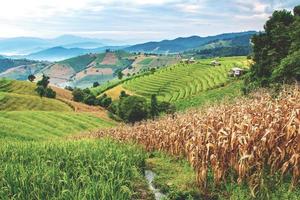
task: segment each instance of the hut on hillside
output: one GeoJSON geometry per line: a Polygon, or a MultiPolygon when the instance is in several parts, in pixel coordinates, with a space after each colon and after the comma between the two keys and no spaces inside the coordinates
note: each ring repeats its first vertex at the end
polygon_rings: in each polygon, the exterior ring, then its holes
{"type": "Polygon", "coordinates": [[[221,66],[221,63],[219,61],[215,60],[214,59],[211,63],[212,66],[221,66]]]}
{"type": "Polygon", "coordinates": [[[243,75],[245,70],[237,67],[234,67],[234,69],[233,67],[229,73],[230,76],[234,77],[238,77],[242,75],[243,75]]]}

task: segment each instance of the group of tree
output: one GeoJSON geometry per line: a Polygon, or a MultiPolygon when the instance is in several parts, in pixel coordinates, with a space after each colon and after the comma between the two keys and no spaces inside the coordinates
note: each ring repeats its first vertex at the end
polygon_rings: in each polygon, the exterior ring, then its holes
{"type": "Polygon", "coordinates": [[[264,31],[252,38],[253,48],[253,59],[255,63],[252,67],[245,81],[245,92],[246,92],[256,87],[268,87],[280,83],[292,83],[300,80],[300,5],[294,8],[293,13],[285,10],[275,11],[266,23],[264,27],[264,31]]]}
{"type": "Polygon", "coordinates": [[[112,103],[108,109],[114,117],[127,123],[133,123],[144,120],[149,119],[154,119],[160,115],[162,113],[170,114],[174,114],[176,109],[173,105],[168,102],[158,102],[156,95],[152,95],[150,103],[143,97],[139,96],[129,95],[124,91],[122,91],[119,96],[119,100],[112,103]]]}
{"type": "Polygon", "coordinates": [[[100,106],[106,108],[107,108],[111,105],[112,101],[112,99],[105,94],[99,97],[96,97],[88,88],[84,89],[76,88],[72,90],[73,99],[74,101],[79,102],[86,103],[84,104],[95,106],[100,106]]]}
{"type": "MultiPolygon", "coordinates": [[[[35,89],[37,93],[38,93],[40,97],[55,98],[56,96],[56,92],[49,87],[48,88],[50,81],[49,82],[50,78],[50,77],[43,75],[41,80],[37,82],[37,88],[35,89]]],[[[33,78],[32,76],[31,78],[33,78]]]]}

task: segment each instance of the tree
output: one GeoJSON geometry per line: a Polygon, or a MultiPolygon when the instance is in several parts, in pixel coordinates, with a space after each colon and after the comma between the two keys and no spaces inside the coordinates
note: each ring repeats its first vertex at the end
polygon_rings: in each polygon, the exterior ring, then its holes
{"type": "Polygon", "coordinates": [[[119,99],[120,99],[130,96],[127,94],[126,93],[123,89],[120,94],[119,99]]]}
{"type": "Polygon", "coordinates": [[[31,82],[32,82],[37,78],[32,74],[28,76],[28,80],[31,82]]]}
{"type": "Polygon", "coordinates": [[[152,119],[153,119],[159,115],[159,110],[158,105],[157,98],[155,94],[153,94],[152,96],[151,94],[151,99],[150,112],[152,119]]]}
{"type": "Polygon", "coordinates": [[[99,82],[94,82],[93,85],[94,88],[100,86],[99,82]]]}
{"type": "Polygon", "coordinates": [[[158,108],[159,112],[169,114],[174,114],[176,111],[176,107],[170,103],[165,101],[163,101],[158,104],[158,108]]]}
{"type": "Polygon", "coordinates": [[[118,110],[118,114],[120,118],[126,122],[132,123],[146,119],[148,115],[147,102],[145,98],[137,96],[130,96],[125,98],[124,98],[120,101],[118,110]]]}
{"type": "Polygon", "coordinates": [[[48,98],[56,98],[56,92],[50,88],[49,87],[45,89],[45,93],[44,96],[48,98]]]}
{"type": "Polygon", "coordinates": [[[85,98],[85,94],[83,90],[78,88],[77,88],[73,90],[72,94],[73,96],[73,100],[77,102],[83,102],[84,98],[85,98]]]}
{"type": "Polygon", "coordinates": [[[285,10],[280,11],[275,11],[270,19],[266,23],[264,27],[265,32],[254,36],[252,39],[253,47],[253,57],[255,64],[251,67],[250,72],[245,81],[246,86],[250,87],[263,86],[263,87],[268,86],[272,82],[271,76],[276,67],[280,65],[281,60],[285,58],[289,53],[292,41],[291,37],[289,33],[293,24],[295,19],[293,15],[289,12],[285,10]]]}
{"type": "Polygon", "coordinates": [[[49,83],[50,83],[49,79],[50,81],[50,77],[46,76],[45,77],[44,73],[41,80],[37,82],[37,86],[42,86],[43,88],[47,88],[49,83]]]}
{"type": "Polygon", "coordinates": [[[295,16],[299,17],[300,15],[300,5],[299,5],[295,7],[294,6],[293,13],[294,11],[294,16],[295,16]]]}
{"type": "Polygon", "coordinates": [[[289,56],[282,60],[282,61],[278,68],[275,69],[272,75],[272,79],[277,82],[293,83],[295,80],[300,81],[300,50],[289,55],[289,56]]]}
{"type": "Polygon", "coordinates": [[[37,86],[36,91],[39,95],[40,97],[55,98],[56,96],[56,92],[54,91],[50,88],[48,88],[48,84],[49,86],[50,80],[49,82],[50,77],[43,75],[42,79],[41,80],[37,82],[37,86]]]}
{"type": "Polygon", "coordinates": [[[107,97],[105,98],[101,101],[102,107],[107,108],[112,104],[112,98],[111,97],[107,97]]]}
{"type": "Polygon", "coordinates": [[[122,71],[119,71],[117,75],[118,75],[118,79],[122,80],[121,79],[123,78],[124,74],[123,75],[122,71]]]}
{"type": "Polygon", "coordinates": [[[94,95],[90,94],[86,95],[85,96],[85,97],[83,101],[85,104],[90,105],[96,105],[96,97],[94,95]]]}

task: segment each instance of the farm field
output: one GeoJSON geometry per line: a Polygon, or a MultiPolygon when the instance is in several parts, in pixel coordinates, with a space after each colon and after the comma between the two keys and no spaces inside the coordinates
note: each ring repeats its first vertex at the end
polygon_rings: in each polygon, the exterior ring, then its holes
{"type": "Polygon", "coordinates": [[[200,60],[193,64],[179,64],[159,70],[150,75],[141,76],[127,81],[122,84],[124,88],[138,95],[144,96],[148,98],[153,94],[156,94],[159,100],[164,101],[175,102],[183,99],[187,99],[197,95],[201,92],[216,88],[224,84],[228,81],[228,73],[231,68],[235,66],[245,67],[249,66],[245,57],[229,57],[218,59],[222,66],[211,66],[210,64],[213,59],[206,59],[200,60]]]}
{"type": "Polygon", "coordinates": [[[299,102],[300,94],[299,85],[291,88],[287,88],[274,98],[272,94],[265,90],[259,91],[247,97],[231,103],[217,105],[206,109],[190,111],[173,117],[168,116],[159,120],[145,122],[132,126],[118,127],[107,130],[100,130],[90,135],[83,135],[82,138],[100,138],[109,136],[121,141],[136,141],[150,151],[162,151],[174,156],[184,156],[196,172],[196,180],[202,192],[209,198],[215,198],[220,195],[220,199],[266,199],[298,199],[300,194],[299,181],[300,177],[299,173],[299,137],[300,123],[299,102]]]}
{"type": "Polygon", "coordinates": [[[0,128],[0,139],[6,139],[13,138],[17,140],[40,140],[50,138],[55,138],[88,131],[99,128],[105,128],[114,126],[116,124],[106,116],[106,112],[100,108],[93,107],[71,101],[71,93],[62,89],[57,89],[57,99],[41,98],[38,96],[34,90],[36,86],[32,83],[24,81],[16,81],[5,79],[0,79],[0,117],[1,121],[0,128]]]}
{"type": "Polygon", "coordinates": [[[141,169],[144,165],[144,161],[146,154],[142,149],[134,145],[128,145],[110,140],[92,141],[76,141],[28,142],[18,142],[8,143],[0,141],[0,199],[101,199],[105,200],[110,199],[126,200],[131,199],[152,199],[151,194],[147,194],[147,186],[143,193],[147,198],[139,197],[140,193],[136,193],[144,183],[141,174],[141,169]]]}

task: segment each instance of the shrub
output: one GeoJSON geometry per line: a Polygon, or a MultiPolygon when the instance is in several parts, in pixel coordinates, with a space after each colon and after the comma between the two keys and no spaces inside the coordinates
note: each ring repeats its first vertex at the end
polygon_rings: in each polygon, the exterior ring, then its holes
{"type": "Polygon", "coordinates": [[[136,96],[131,96],[124,98],[120,101],[118,109],[118,116],[126,122],[132,123],[146,119],[148,115],[147,102],[145,98],[136,96]]]}
{"type": "Polygon", "coordinates": [[[75,89],[74,89],[72,93],[73,97],[73,100],[77,102],[83,102],[84,98],[85,98],[85,94],[83,90],[77,88],[75,89]]]}

